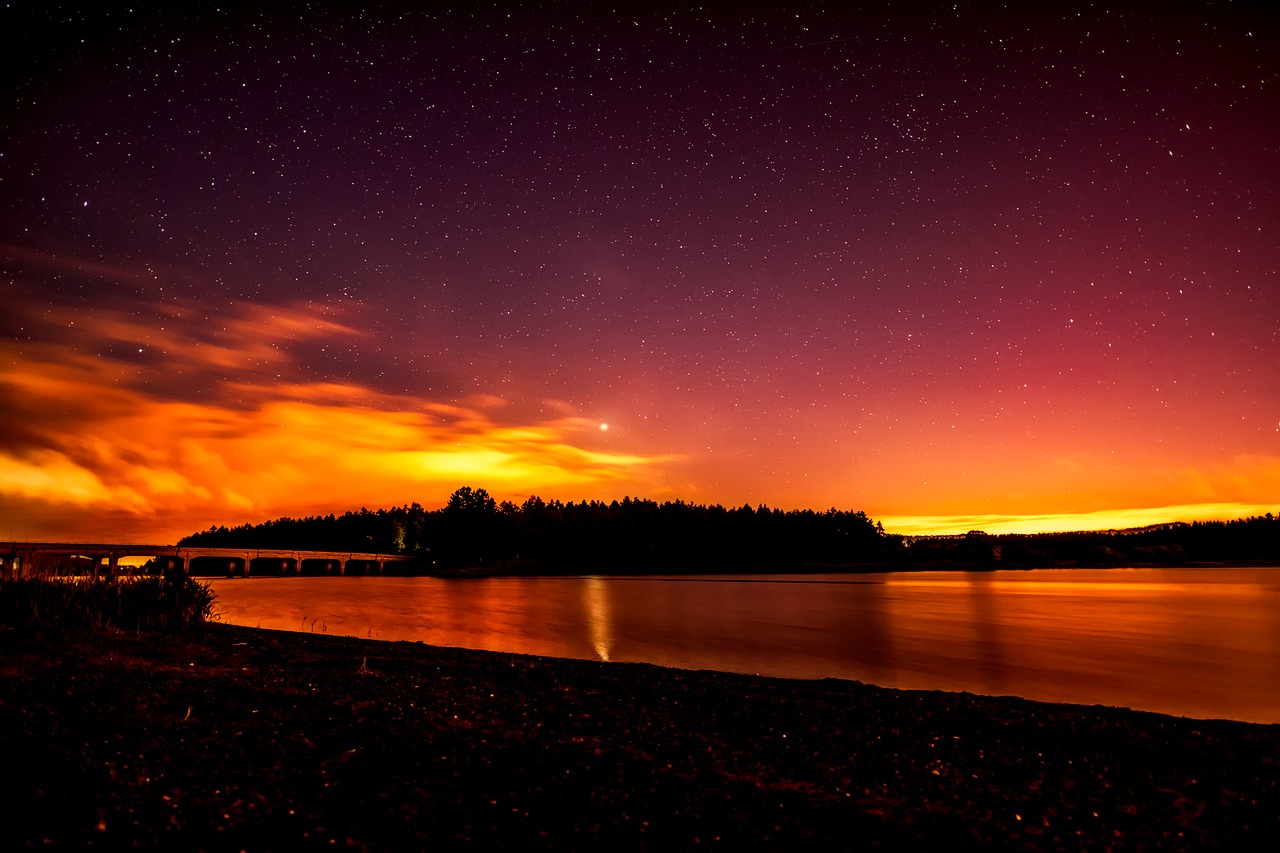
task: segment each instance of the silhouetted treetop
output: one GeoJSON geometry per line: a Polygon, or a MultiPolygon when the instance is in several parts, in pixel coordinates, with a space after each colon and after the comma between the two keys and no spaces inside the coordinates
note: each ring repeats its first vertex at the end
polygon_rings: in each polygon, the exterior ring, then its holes
{"type": "Polygon", "coordinates": [[[371,511],[366,508],[339,516],[288,518],[231,528],[218,527],[184,538],[183,544],[231,547],[329,549],[422,554],[443,565],[493,565],[564,566],[666,570],[703,567],[793,566],[803,562],[836,563],[877,561],[890,558],[900,546],[900,537],[890,536],[863,512],[795,510],[785,512],[764,506],[731,508],[674,501],[661,503],[627,496],[623,500],[563,502],[532,495],[518,505],[508,501],[497,504],[487,491],[466,486],[453,491],[441,509],[427,510],[418,504],[371,511]]]}
{"type": "Polygon", "coordinates": [[[960,567],[1169,564],[1193,561],[1280,560],[1280,519],[1271,514],[1238,520],[1169,524],[1128,531],[992,535],[977,530],[957,537],[914,537],[910,544],[858,510],[782,510],[761,504],[734,508],[628,497],[621,500],[564,502],[531,495],[521,503],[497,502],[483,488],[461,487],[437,510],[428,510],[417,503],[401,507],[276,520],[230,528],[216,527],[184,538],[181,544],[272,549],[303,549],[418,554],[438,564],[555,571],[561,569],[670,572],[704,569],[774,569],[866,563],[960,567]]]}

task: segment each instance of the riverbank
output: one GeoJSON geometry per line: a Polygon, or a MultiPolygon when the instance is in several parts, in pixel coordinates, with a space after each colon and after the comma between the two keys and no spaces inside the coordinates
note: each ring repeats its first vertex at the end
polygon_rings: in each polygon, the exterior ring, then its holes
{"type": "Polygon", "coordinates": [[[801,681],[534,657],[214,625],[186,635],[118,635],[79,640],[0,631],[0,799],[7,811],[5,838],[17,846],[158,846],[195,849],[424,849],[428,847],[738,849],[795,846],[949,848],[975,843],[1010,849],[1245,849],[1280,843],[1280,726],[1189,720],[1117,709],[1039,704],[1018,699],[884,689],[845,681],[801,681]]]}

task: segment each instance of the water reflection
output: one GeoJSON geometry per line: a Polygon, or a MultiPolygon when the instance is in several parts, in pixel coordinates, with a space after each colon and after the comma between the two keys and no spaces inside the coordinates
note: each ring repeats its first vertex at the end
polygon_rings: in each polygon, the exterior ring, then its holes
{"type": "Polygon", "coordinates": [[[841,656],[848,664],[847,677],[878,684],[894,684],[897,679],[897,655],[884,587],[880,584],[833,585],[826,592],[833,606],[822,609],[829,620],[830,630],[841,656]]]}
{"type": "Polygon", "coordinates": [[[500,578],[454,581],[427,578],[351,577],[264,578],[214,581],[224,619],[240,624],[585,659],[641,661],[692,669],[704,668],[806,678],[839,677],[899,687],[1016,694],[1045,700],[1122,705],[1185,715],[1280,722],[1280,569],[1244,570],[1094,570],[853,576],[581,578],[500,578]]]}
{"type": "Polygon", "coordinates": [[[972,655],[976,673],[980,679],[979,691],[991,694],[1001,694],[1009,692],[1008,679],[1008,663],[1003,643],[1001,619],[998,609],[999,596],[993,586],[996,582],[991,573],[985,572],[966,573],[971,610],[970,625],[974,633],[974,649],[972,655]]]}
{"type": "Polygon", "coordinates": [[[592,645],[599,659],[603,661],[609,661],[612,644],[612,626],[610,622],[610,611],[608,582],[598,577],[589,577],[584,579],[583,588],[587,622],[589,626],[592,645]]]}

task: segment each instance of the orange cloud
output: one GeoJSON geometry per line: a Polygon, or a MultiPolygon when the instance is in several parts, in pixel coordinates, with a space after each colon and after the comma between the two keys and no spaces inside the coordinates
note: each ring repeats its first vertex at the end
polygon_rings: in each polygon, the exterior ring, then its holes
{"type": "Polygon", "coordinates": [[[722,503],[865,509],[896,533],[934,533],[1129,527],[1168,521],[1236,517],[1275,510],[1268,502],[1280,494],[1280,457],[1263,452],[1223,456],[1207,443],[1178,448],[1148,446],[1125,430],[1085,441],[1086,423],[1051,436],[1019,435],[1013,424],[967,438],[940,434],[926,419],[872,421],[850,442],[841,425],[802,422],[780,439],[752,426],[779,416],[767,406],[720,421],[707,412],[681,420],[680,407],[656,404],[648,433],[611,418],[608,432],[566,399],[512,399],[473,387],[452,397],[387,392],[353,380],[314,374],[314,352],[371,341],[355,302],[335,306],[231,304],[216,312],[192,302],[153,302],[92,311],[14,299],[13,322],[31,337],[0,343],[0,538],[75,538],[92,531],[105,538],[171,538],[216,524],[442,499],[466,483],[515,499],[532,492],[565,499],[637,496],[722,503]]]}
{"type": "Polygon", "coordinates": [[[162,524],[169,535],[240,520],[439,498],[465,483],[492,484],[514,492],[577,486],[586,492],[603,481],[640,481],[662,458],[595,450],[578,443],[574,432],[554,425],[512,427],[483,422],[477,415],[453,422],[430,413],[336,406],[281,400],[241,412],[213,405],[151,401],[136,395],[125,412],[96,418],[75,431],[46,436],[60,450],[32,450],[22,453],[0,452],[0,494],[22,500],[89,508],[101,504],[134,512],[141,532],[162,524]]]}
{"type": "Polygon", "coordinates": [[[604,483],[633,484],[638,492],[667,457],[620,452],[599,446],[602,439],[593,422],[562,418],[543,423],[502,423],[488,413],[505,408],[493,395],[475,400],[484,410],[452,402],[386,395],[354,384],[303,381],[287,353],[256,342],[292,335],[296,338],[357,334],[354,329],[309,306],[293,312],[242,305],[232,317],[214,320],[200,342],[186,327],[158,331],[109,313],[92,317],[57,311],[51,321],[79,326],[79,349],[44,344],[0,346],[6,367],[0,378],[0,391],[22,409],[23,430],[6,440],[0,453],[0,496],[13,528],[0,535],[30,537],[35,532],[59,538],[75,537],[96,508],[111,516],[116,537],[171,538],[216,524],[441,498],[462,484],[488,485],[514,493],[569,488],[588,494],[604,483]],[[269,366],[294,379],[219,382],[209,402],[158,398],[147,389],[183,367],[210,353],[219,367],[269,366]],[[93,351],[146,334],[173,357],[141,368],[93,351]]]}

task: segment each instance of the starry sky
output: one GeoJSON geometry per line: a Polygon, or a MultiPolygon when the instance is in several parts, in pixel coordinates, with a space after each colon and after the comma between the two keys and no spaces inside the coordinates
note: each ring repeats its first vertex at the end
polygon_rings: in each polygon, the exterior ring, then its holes
{"type": "Polygon", "coordinates": [[[982,3],[736,4],[72,3],[15,2],[0,8],[0,407],[0,538],[166,540],[213,525],[416,502],[435,507],[461,484],[485,488],[498,499],[649,499],[864,510],[897,533],[1079,529],[1260,514],[1280,508],[1280,22],[1262,3],[982,3]]]}

